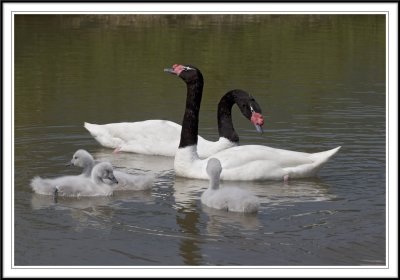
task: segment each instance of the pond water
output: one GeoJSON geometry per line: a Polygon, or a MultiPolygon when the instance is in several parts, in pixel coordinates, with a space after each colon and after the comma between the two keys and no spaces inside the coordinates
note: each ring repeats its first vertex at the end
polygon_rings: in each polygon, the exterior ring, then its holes
{"type": "Polygon", "coordinates": [[[15,219],[14,265],[27,266],[172,266],[183,265],[206,266],[373,266],[386,264],[386,187],[385,17],[381,15],[151,15],[89,15],[15,15],[15,63],[14,130],[15,172],[14,199],[15,219]],[[164,73],[163,69],[175,63],[196,65],[203,73],[205,84],[200,114],[199,134],[208,139],[218,140],[216,109],[220,97],[230,89],[241,88],[251,93],[262,107],[265,119],[264,134],[257,134],[253,126],[234,109],[234,123],[242,144],[258,144],[295,151],[316,152],[342,146],[340,152],[321,169],[317,178],[276,182],[224,182],[222,187],[237,186],[254,192],[261,200],[260,212],[252,216],[212,210],[202,206],[199,197],[209,182],[175,177],[173,169],[173,158],[125,153],[114,154],[111,149],[101,147],[83,127],[83,122],[104,123],[153,119],[165,119],[180,123],[184,112],[186,93],[183,82],[164,73]],[[56,203],[51,197],[35,195],[28,184],[34,176],[50,177],[77,174],[81,171],[65,166],[76,150],[82,148],[88,150],[98,159],[111,161],[116,169],[135,174],[152,173],[158,175],[152,191],[141,193],[120,193],[104,198],[60,198],[56,203]]]}

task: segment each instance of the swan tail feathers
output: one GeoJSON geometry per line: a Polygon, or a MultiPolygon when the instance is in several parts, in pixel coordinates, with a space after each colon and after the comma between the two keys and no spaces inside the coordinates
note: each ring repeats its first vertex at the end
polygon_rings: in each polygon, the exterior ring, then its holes
{"type": "Polygon", "coordinates": [[[108,130],[107,126],[103,125],[93,124],[85,122],[84,126],[95,139],[99,144],[105,147],[110,148],[121,150],[121,146],[123,141],[119,138],[113,135],[112,136],[113,132],[108,130]]]}
{"type": "Polygon", "coordinates": [[[34,192],[39,194],[46,195],[53,195],[55,191],[55,186],[48,181],[48,179],[44,179],[38,176],[35,176],[31,181],[31,187],[34,192]]]}
{"type": "Polygon", "coordinates": [[[341,148],[341,146],[339,146],[333,149],[321,152],[311,154],[311,156],[310,156],[313,161],[317,163],[322,164],[324,163],[334,156],[341,148]]]}
{"type": "MultiPolygon", "coordinates": [[[[326,162],[331,158],[340,150],[341,146],[340,146],[333,149],[327,151],[315,153],[310,155],[311,160],[312,158],[312,163],[309,163],[301,165],[295,167],[287,168],[285,170],[289,178],[303,178],[316,176],[316,175],[326,162]]],[[[285,179],[285,176],[282,178],[285,179]]]]}
{"type": "Polygon", "coordinates": [[[100,134],[104,134],[105,133],[104,129],[102,129],[101,125],[93,124],[86,122],[85,121],[84,126],[88,131],[89,131],[91,135],[95,137],[100,134]]]}

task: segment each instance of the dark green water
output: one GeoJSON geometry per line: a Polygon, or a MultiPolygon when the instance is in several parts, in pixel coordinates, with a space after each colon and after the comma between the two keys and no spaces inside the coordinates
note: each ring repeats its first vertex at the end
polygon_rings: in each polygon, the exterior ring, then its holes
{"type": "Polygon", "coordinates": [[[16,15],[15,20],[15,93],[14,97],[15,167],[15,265],[303,265],[385,265],[385,194],[385,120],[385,17],[381,15],[284,15],[114,16],[16,15]],[[251,125],[234,109],[234,122],[242,144],[257,144],[298,151],[315,152],[343,146],[338,155],[324,166],[318,178],[288,182],[224,183],[225,186],[239,185],[256,193],[261,199],[261,210],[256,216],[246,216],[204,209],[198,199],[208,182],[174,177],[172,158],[127,154],[112,154],[112,150],[101,147],[83,127],[83,122],[104,123],[153,119],[166,119],[180,123],[185,105],[185,88],[183,83],[165,74],[163,69],[175,63],[195,65],[202,70],[205,82],[200,118],[200,134],[207,139],[217,140],[216,106],[221,96],[230,89],[241,88],[251,93],[262,107],[266,122],[262,136],[256,133],[251,125]],[[110,160],[117,168],[130,172],[157,172],[160,177],[151,193],[123,195],[99,199],[61,199],[55,204],[51,198],[34,195],[28,184],[33,176],[54,177],[67,174],[79,174],[78,170],[64,167],[78,148],[88,149],[97,158],[110,160]]]}

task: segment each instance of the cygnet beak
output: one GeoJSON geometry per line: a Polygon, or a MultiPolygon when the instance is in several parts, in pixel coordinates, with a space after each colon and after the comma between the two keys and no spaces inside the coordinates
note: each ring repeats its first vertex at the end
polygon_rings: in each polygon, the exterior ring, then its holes
{"type": "Polygon", "coordinates": [[[115,176],[110,175],[108,178],[109,180],[115,184],[118,184],[118,181],[115,177],[115,176]]]}

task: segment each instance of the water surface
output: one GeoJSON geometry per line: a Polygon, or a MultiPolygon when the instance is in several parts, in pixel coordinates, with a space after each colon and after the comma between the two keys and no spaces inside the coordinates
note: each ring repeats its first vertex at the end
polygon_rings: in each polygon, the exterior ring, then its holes
{"type": "Polygon", "coordinates": [[[15,20],[15,94],[14,99],[15,167],[15,265],[28,266],[78,265],[145,266],[178,265],[324,266],[385,265],[385,183],[385,17],[381,15],[258,15],[138,16],[16,15],[15,20]],[[327,163],[316,178],[279,182],[224,182],[223,187],[238,186],[252,191],[261,198],[261,208],[257,215],[246,215],[217,211],[202,206],[199,199],[208,182],[174,177],[173,158],[122,153],[113,155],[112,150],[100,146],[83,127],[83,122],[104,123],[153,119],[165,119],[181,123],[185,104],[185,87],[183,81],[163,73],[163,69],[175,63],[194,64],[203,71],[205,84],[200,116],[200,134],[207,139],[218,140],[216,116],[217,103],[221,96],[230,89],[241,88],[250,92],[262,107],[266,122],[264,135],[257,134],[251,124],[234,109],[234,122],[242,144],[257,144],[297,151],[316,152],[342,146],[338,155],[327,163]],[[50,197],[35,195],[28,185],[33,176],[52,177],[70,174],[79,174],[79,170],[65,166],[76,150],[81,148],[88,150],[98,159],[111,161],[117,169],[136,174],[152,172],[158,176],[152,192],[139,193],[117,193],[114,197],[70,199],[62,198],[55,203],[50,197]]]}

